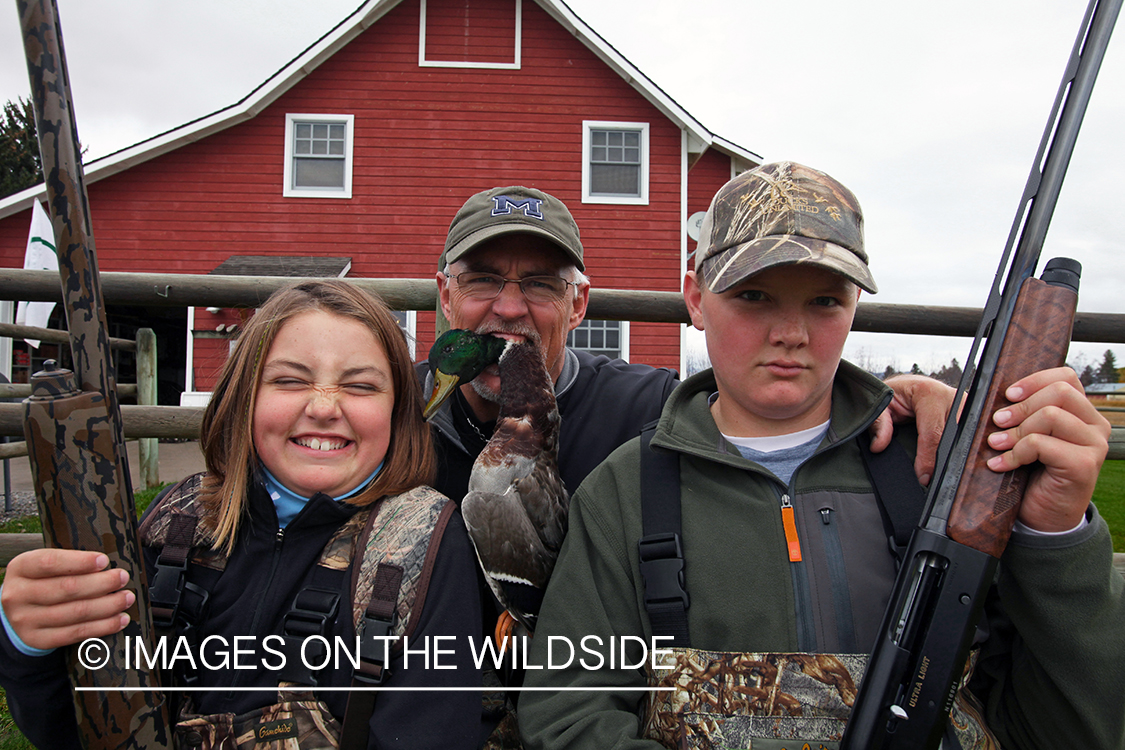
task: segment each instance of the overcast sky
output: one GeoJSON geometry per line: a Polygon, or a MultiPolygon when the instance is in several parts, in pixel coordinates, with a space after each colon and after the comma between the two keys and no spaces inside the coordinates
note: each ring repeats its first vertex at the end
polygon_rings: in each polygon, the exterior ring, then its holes
{"type": "MultiPolygon", "coordinates": [[[[711,131],[770,160],[790,159],[824,170],[854,190],[864,209],[871,266],[882,292],[868,301],[981,307],[987,295],[1086,4],[1085,0],[948,0],[938,3],[729,0],[569,0],[572,10],[711,131]]],[[[275,72],[359,5],[359,0],[191,0],[58,0],[81,139],[93,159],[233,103],[275,72]]],[[[1105,58],[1042,257],[1073,256],[1085,267],[1079,311],[1125,312],[1121,239],[1125,234],[1125,208],[1118,203],[1125,150],[1125,31],[1120,29],[1105,58]]],[[[969,353],[968,339],[854,334],[845,355],[854,360],[907,369],[915,362],[928,371],[969,353]]],[[[15,3],[0,18],[0,102],[27,96],[28,86],[15,3]]],[[[1125,365],[1125,345],[1074,344],[1069,361],[1097,364],[1108,347],[1125,365]]]]}

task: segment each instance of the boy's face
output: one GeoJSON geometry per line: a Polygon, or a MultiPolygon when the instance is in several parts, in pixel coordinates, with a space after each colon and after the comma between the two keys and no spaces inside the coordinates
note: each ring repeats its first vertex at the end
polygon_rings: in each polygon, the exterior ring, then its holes
{"type": "Polygon", "coordinates": [[[780,435],[814,427],[829,419],[832,383],[855,312],[859,294],[858,286],[841,276],[818,267],[789,265],[764,270],[719,295],[702,289],[693,270],[684,277],[684,294],[694,327],[705,332],[707,346],[720,394],[711,411],[722,433],[742,437],[780,435]]]}

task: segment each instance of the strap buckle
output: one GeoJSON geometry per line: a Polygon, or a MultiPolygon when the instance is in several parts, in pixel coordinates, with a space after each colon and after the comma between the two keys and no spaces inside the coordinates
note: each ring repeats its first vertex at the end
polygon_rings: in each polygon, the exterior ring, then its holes
{"type": "Polygon", "coordinates": [[[690,601],[685,587],[684,572],[685,565],[681,541],[679,534],[672,532],[647,535],[638,541],[641,574],[644,582],[645,591],[644,598],[646,605],[679,601],[685,610],[689,607],[690,601]]]}
{"type": "Polygon", "coordinates": [[[149,589],[150,606],[154,627],[165,630],[173,628],[179,613],[188,560],[184,559],[177,564],[162,562],[158,559],[149,589]]]}
{"type": "Polygon", "coordinates": [[[394,615],[388,620],[365,613],[358,628],[360,666],[353,673],[353,679],[371,685],[381,685],[389,678],[390,674],[383,657],[388,648],[387,637],[391,635],[394,624],[394,615]]]}

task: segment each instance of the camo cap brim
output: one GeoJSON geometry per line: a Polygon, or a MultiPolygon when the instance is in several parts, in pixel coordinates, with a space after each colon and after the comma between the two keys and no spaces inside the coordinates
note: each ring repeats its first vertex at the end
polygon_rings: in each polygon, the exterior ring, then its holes
{"type": "Polygon", "coordinates": [[[711,292],[720,293],[766,269],[784,265],[815,265],[844,276],[868,292],[877,293],[877,287],[869,269],[863,243],[863,218],[857,199],[847,188],[826,174],[792,162],[762,165],[731,180],[717,192],[702,224],[694,266],[711,292]]]}

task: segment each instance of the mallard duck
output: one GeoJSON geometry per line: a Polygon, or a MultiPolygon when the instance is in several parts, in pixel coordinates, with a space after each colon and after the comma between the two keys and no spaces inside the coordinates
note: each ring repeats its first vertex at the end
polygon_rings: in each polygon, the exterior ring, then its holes
{"type": "MultiPolygon", "coordinates": [[[[558,472],[557,454],[560,419],[551,381],[540,348],[530,340],[506,340],[493,335],[457,329],[442,334],[430,350],[429,366],[434,378],[434,390],[424,413],[428,419],[459,384],[470,381],[488,366],[498,361],[501,385],[500,409],[494,433],[475,461],[461,510],[488,584],[511,617],[533,632],[545,585],[549,578],[567,527],[568,495],[558,472]]],[[[510,631],[511,624],[502,618],[497,628],[498,638],[510,631]]]]}

